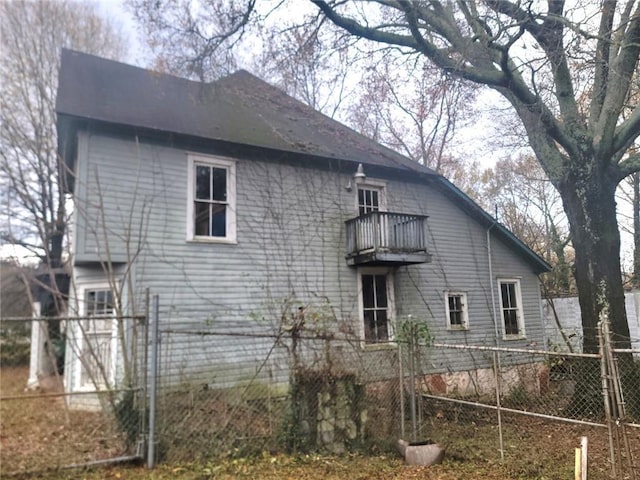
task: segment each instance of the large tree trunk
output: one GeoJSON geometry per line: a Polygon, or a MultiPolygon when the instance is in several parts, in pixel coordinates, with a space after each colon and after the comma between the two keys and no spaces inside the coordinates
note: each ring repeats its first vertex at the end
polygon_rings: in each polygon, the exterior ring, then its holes
{"type": "Polygon", "coordinates": [[[636,172],[632,177],[633,190],[632,207],[633,208],[634,248],[633,274],[631,283],[633,288],[640,289],[640,172],[636,172]]]}
{"type": "MultiPolygon", "coordinates": [[[[575,250],[575,274],[582,316],[583,336],[583,352],[588,353],[595,353],[599,350],[596,330],[600,315],[605,310],[608,314],[617,348],[631,348],[629,331],[625,309],[624,294],[620,264],[620,235],[616,217],[615,190],[618,182],[610,177],[605,169],[588,169],[584,168],[574,168],[559,188],[570,225],[572,240],[575,250]]],[[[597,163],[592,161],[583,164],[597,163]]]]}
{"type": "MultiPolygon", "coordinates": [[[[590,175],[586,168],[574,168],[559,188],[570,225],[570,229],[575,252],[575,274],[582,317],[583,337],[583,352],[588,353],[598,353],[597,326],[602,312],[609,318],[616,348],[631,348],[630,337],[625,308],[623,284],[620,263],[620,235],[616,217],[615,189],[618,183],[608,176],[606,170],[594,167],[590,175]]],[[[599,360],[585,359],[575,365],[576,387],[571,403],[566,413],[577,417],[599,415],[603,413],[603,404],[599,360]]],[[[623,388],[629,401],[628,405],[630,412],[640,413],[640,404],[631,393],[637,391],[638,373],[631,355],[619,355],[623,388]]]]}

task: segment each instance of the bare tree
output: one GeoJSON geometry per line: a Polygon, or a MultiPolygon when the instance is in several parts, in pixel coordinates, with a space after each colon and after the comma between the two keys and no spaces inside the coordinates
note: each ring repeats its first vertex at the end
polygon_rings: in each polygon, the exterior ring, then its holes
{"type": "Polygon", "coordinates": [[[373,56],[365,67],[357,98],[350,107],[350,123],[364,134],[390,147],[446,176],[456,168],[456,160],[447,154],[459,128],[468,124],[477,87],[450,77],[420,58],[399,58],[384,53],[373,56]]]}
{"type": "Polygon", "coordinates": [[[457,131],[468,123],[478,87],[445,74],[419,56],[398,57],[383,50],[370,48],[317,14],[273,18],[274,10],[263,12],[250,21],[254,6],[252,1],[243,12],[237,5],[218,1],[205,1],[196,9],[192,3],[130,0],[129,4],[156,55],[155,62],[157,68],[185,76],[205,80],[216,78],[243,63],[242,56],[249,48],[252,52],[243,61],[263,78],[275,84],[292,96],[331,117],[339,117],[356,130],[422,163],[453,180],[465,191],[477,192],[481,173],[479,166],[447,153],[457,131]],[[243,44],[240,38],[246,27],[249,40],[243,44]]]}
{"type": "Polygon", "coordinates": [[[224,42],[235,42],[243,32],[255,5],[255,0],[248,0],[248,5],[237,5],[231,0],[206,0],[199,2],[192,2],[188,0],[126,0],[147,39],[151,50],[155,55],[155,69],[161,71],[209,82],[237,69],[237,54],[231,49],[223,49],[217,48],[224,42]]]}
{"type": "Polygon", "coordinates": [[[564,214],[560,197],[547,178],[543,169],[533,156],[524,155],[516,158],[506,158],[499,160],[493,168],[486,171],[483,180],[484,190],[478,202],[490,211],[495,208],[498,219],[552,266],[553,270],[543,278],[545,292],[552,294],[566,294],[575,292],[575,285],[572,280],[573,254],[566,216],[564,214]]]}
{"type": "Polygon", "coordinates": [[[315,109],[331,117],[335,117],[344,101],[352,95],[356,81],[353,67],[361,60],[359,55],[345,39],[345,35],[335,27],[322,26],[315,15],[300,23],[289,26],[281,25],[277,27],[262,29],[264,50],[253,59],[254,68],[261,77],[276,85],[284,91],[315,109]]]}
{"type": "Polygon", "coordinates": [[[443,70],[456,76],[494,89],[510,103],[525,128],[532,149],[562,198],[576,252],[576,275],[584,326],[584,351],[597,351],[595,328],[602,311],[608,311],[620,346],[630,347],[620,268],[620,235],[616,220],[615,189],[620,181],[640,168],[640,156],[629,154],[629,148],[640,132],[640,110],[636,107],[627,120],[619,121],[635,78],[640,48],[640,3],[631,0],[621,5],[614,1],[604,1],[602,10],[568,7],[562,0],[540,4],[505,1],[472,2],[379,2],[378,8],[352,9],[340,2],[313,0],[326,17],[353,35],[422,54],[443,70]]]}
{"type": "MultiPolygon", "coordinates": [[[[99,14],[95,4],[71,1],[33,2],[16,0],[0,3],[0,31],[2,47],[0,51],[0,73],[3,79],[0,89],[0,108],[3,120],[0,129],[0,170],[3,174],[2,193],[6,200],[3,222],[0,234],[3,241],[19,245],[31,251],[51,273],[60,268],[64,259],[64,247],[68,216],[64,182],[66,174],[56,155],[55,96],[61,47],[66,47],[111,57],[120,57],[124,51],[125,42],[117,28],[99,14]]],[[[56,300],[55,273],[47,283],[52,290],[56,300]]],[[[60,313],[61,303],[55,300],[51,314],[60,313]]]]}

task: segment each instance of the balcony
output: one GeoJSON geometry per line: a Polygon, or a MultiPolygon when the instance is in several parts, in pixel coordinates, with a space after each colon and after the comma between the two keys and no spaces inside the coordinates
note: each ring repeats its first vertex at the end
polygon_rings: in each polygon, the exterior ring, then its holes
{"type": "Polygon", "coordinates": [[[425,227],[427,216],[375,211],[346,221],[346,256],[347,264],[353,266],[365,265],[376,266],[395,266],[424,263],[430,262],[431,258],[427,251],[425,227]]]}

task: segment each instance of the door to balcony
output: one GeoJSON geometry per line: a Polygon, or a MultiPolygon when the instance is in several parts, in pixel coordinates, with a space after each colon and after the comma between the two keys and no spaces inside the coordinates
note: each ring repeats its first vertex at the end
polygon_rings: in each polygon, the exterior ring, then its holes
{"type": "Polygon", "coordinates": [[[346,222],[346,259],[348,265],[404,265],[430,262],[430,256],[427,250],[427,246],[425,229],[427,216],[376,211],[372,211],[346,222]]]}

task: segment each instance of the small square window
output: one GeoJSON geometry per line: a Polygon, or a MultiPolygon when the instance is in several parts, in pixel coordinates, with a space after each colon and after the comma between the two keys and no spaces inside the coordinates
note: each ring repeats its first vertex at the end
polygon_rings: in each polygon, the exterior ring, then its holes
{"type": "Polygon", "coordinates": [[[468,322],[467,294],[463,292],[451,292],[447,291],[445,294],[445,302],[447,325],[448,330],[465,330],[469,329],[468,322]]]}

